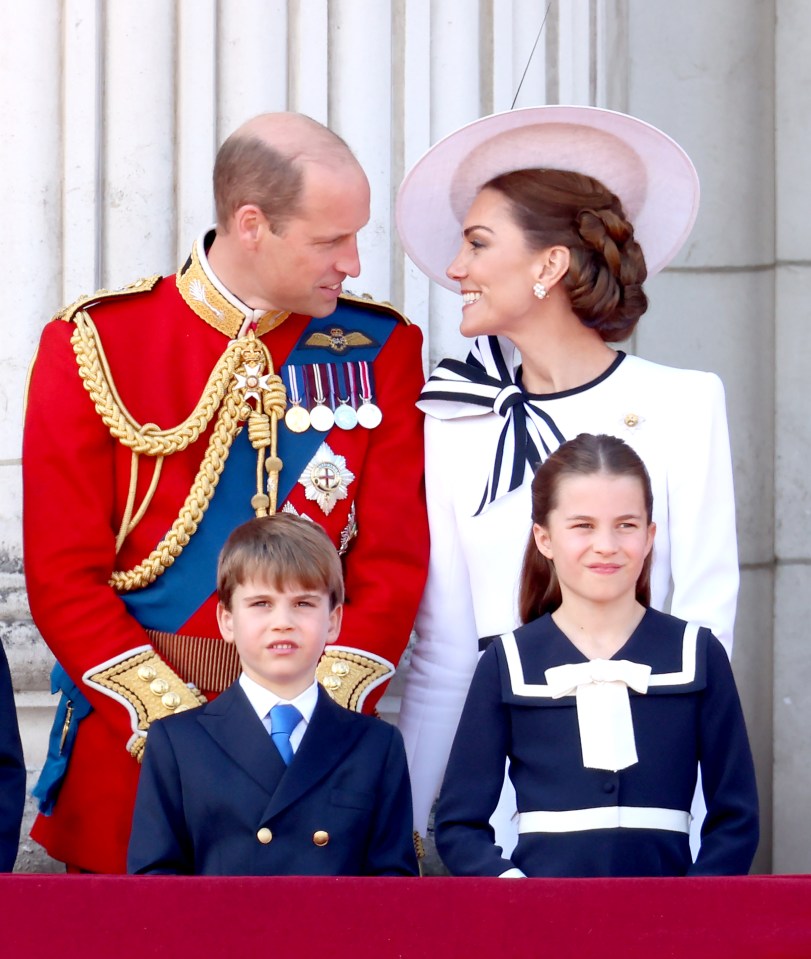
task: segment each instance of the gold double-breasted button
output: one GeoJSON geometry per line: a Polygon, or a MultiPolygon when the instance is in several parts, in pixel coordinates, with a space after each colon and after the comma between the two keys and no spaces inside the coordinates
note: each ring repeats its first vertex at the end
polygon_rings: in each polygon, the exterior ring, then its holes
{"type": "Polygon", "coordinates": [[[330,838],[328,832],[321,830],[317,830],[313,835],[313,843],[317,846],[326,846],[328,843],[330,838]]]}
{"type": "Polygon", "coordinates": [[[270,829],[266,827],[261,827],[257,832],[256,836],[259,842],[263,844],[268,844],[272,841],[273,835],[270,829]]]}

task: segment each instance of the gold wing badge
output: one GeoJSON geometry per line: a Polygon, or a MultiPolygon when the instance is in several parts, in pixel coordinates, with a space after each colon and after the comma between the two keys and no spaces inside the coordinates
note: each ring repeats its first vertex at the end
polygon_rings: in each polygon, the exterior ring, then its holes
{"type": "Polygon", "coordinates": [[[318,331],[311,333],[304,343],[304,347],[315,348],[323,348],[340,355],[355,347],[374,346],[378,345],[375,341],[360,331],[345,331],[342,327],[335,326],[326,331],[318,331]]]}

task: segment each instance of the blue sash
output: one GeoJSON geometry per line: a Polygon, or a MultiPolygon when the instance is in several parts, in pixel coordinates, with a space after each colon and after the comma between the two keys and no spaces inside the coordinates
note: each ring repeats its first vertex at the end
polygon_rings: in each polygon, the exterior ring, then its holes
{"type": "MultiPolygon", "coordinates": [[[[150,585],[121,597],[131,614],[143,627],[171,633],[176,632],[216,590],[216,569],[218,554],[226,538],[235,527],[255,516],[250,503],[256,492],[256,452],[248,440],[247,430],[243,429],[235,439],[211,502],[190,542],[171,566],[150,585]]],[[[284,365],[299,366],[318,363],[373,362],[397,324],[396,319],[356,304],[339,301],[338,308],[327,318],[312,318],[284,365]],[[327,333],[335,328],[364,334],[371,344],[339,349],[307,344],[314,334],[327,333]]],[[[279,478],[278,504],[279,508],[289,496],[303,470],[325,439],[325,434],[310,429],[303,433],[293,433],[281,424],[278,433],[278,453],[284,465],[279,478]]]]}

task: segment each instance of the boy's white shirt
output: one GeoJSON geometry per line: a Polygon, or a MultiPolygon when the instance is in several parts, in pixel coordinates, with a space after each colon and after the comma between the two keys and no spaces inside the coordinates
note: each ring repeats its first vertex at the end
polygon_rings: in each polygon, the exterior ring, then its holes
{"type": "Polygon", "coordinates": [[[294,754],[298,748],[313,714],[318,698],[318,685],[315,681],[306,689],[292,700],[284,699],[254,681],[243,672],[239,678],[239,683],[255,712],[269,733],[271,732],[269,713],[274,705],[290,703],[295,706],[302,715],[302,719],[290,735],[290,744],[294,754]]]}

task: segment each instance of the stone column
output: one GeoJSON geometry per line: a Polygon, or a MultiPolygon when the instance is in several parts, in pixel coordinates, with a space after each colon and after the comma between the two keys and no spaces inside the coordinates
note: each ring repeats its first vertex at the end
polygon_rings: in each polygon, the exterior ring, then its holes
{"type": "MultiPolygon", "coordinates": [[[[811,152],[811,130],[808,123],[811,68],[807,45],[811,34],[811,7],[802,0],[776,0],[775,112],[776,116],[776,196],[777,248],[775,322],[776,363],[775,450],[775,550],[776,554],[774,708],[774,872],[784,873],[811,872],[811,833],[808,828],[809,793],[811,789],[811,646],[808,629],[811,588],[811,480],[808,475],[811,458],[811,335],[808,328],[811,323],[811,182],[808,171],[811,152]]],[[[771,316],[762,319],[768,325],[771,316]]]]}
{"type": "MultiPolygon", "coordinates": [[[[774,587],[774,344],[775,251],[774,228],[774,3],[761,0],[681,0],[628,0],[628,111],[664,129],[687,149],[697,167],[702,185],[701,209],[692,236],[672,267],[648,284],[652,308],[640,324],[636,345],[640,355],[669,365],[716,371],[725,383],[735,473],[741,579],[733,661],[756,760],[762,808],[762,841],[754,869],[769,872],[771,863],[773,603],[774,587]]],[[[802,531],[797,512],[787,542],[800,542],[802,531]]],[[[809,555],[807,546],[792,555],[809,555]]],[[[805,11],[799,0],[791,7],[805,11]]],[[[806,786],[811,773],[806,763],[806,786]]]]}

